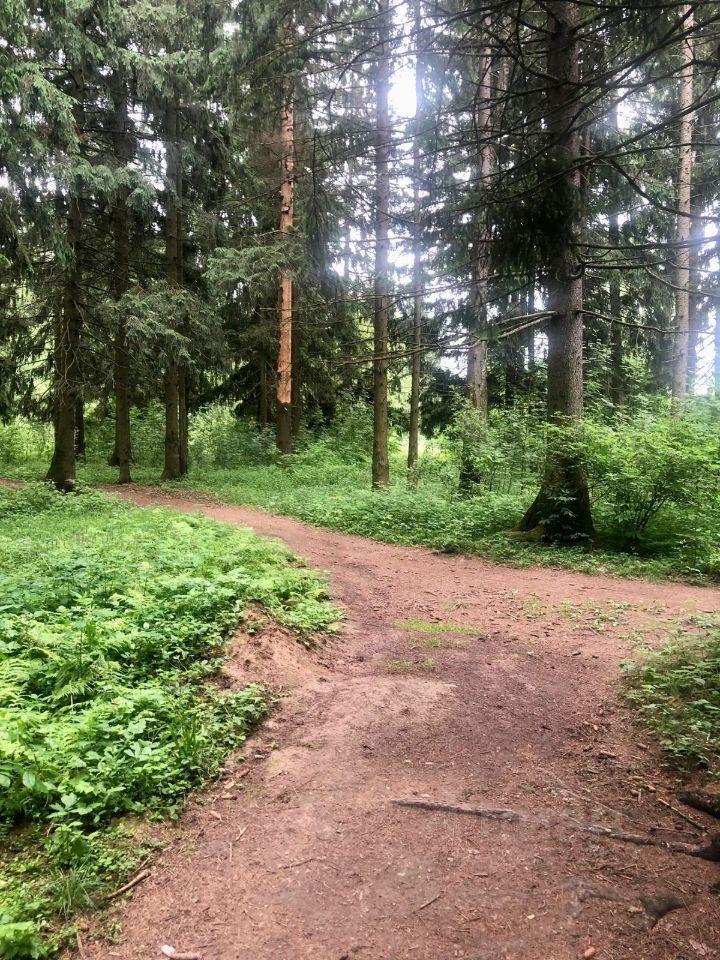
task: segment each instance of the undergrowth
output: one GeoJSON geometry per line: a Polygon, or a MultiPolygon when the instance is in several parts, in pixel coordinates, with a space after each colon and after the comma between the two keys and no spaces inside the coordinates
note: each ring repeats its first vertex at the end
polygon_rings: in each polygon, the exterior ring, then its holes
{"type": "Polygon", "coordinates": [[[656,734],[668,758],[674,766],[686,769],[705,768],[715,777],[720,777],[720,616],[696,616],[660,649],[646,651],[637,663],[627,664],[628,696],[637,708],[639,720],[656,734]]]}
{"type": "Polygon", "coordinates": [[[31,958],[44,956],[62,942],[73,914],[100,904],[108,888],[139,860],[143,846],[127,820],[141,813],[176,812],[190,788],[216,775],[225,758],[266,710],[266,692],[253,685],[237,692],[221,692],[211,679],[222,658],[224,642],[250,602],[262,603],[272,617],[305,635],[329,626],[334,617],[322,578],[296,564],[280,546],[261,541],[250,533],[205,519],[156,510],[141,510],[94,492],[62,496],[43,485],[19,491],[0,490],[0,838],[0,957],[31,958]]]}

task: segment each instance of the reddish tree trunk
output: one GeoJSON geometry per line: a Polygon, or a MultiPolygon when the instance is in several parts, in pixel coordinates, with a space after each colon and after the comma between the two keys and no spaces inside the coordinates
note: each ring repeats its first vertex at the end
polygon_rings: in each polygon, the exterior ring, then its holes
{"type": "MultiPolygon", "coordinates": [[[[279,331],[279,340],[277,390],[277,447],[282,454],[290,454],[292,450],[293,353],[293,280],[289,269],[281,271],[278,307],[279,331]]],[[[294,226],[294,194],[295,160],[293,91],[289,87],[283,107],[280,136],[282,173],[281,190],[280,236],[285,238],[294,226]]],[[[286,33],[286,43],[291,38],[286,33]]]]}

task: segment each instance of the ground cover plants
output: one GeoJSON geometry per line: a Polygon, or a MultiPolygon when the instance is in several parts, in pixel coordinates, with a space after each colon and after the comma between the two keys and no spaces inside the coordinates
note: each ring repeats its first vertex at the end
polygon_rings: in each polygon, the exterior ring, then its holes
{"type": "Polygon", "coordinates": [[[201,518],[135,508],[98,493],[60,494],[44,484],[0,493],[0,957],[20,959],[45,956],[68,936],[75,913],[103,904],[105,895],[146,853],[136,816],[178,810],[189,790],[216,774],[228,753],[268,709],[268,693],[256,686],[226,692],[213,685],[213,673],[222,658],[225,641],[249,603],[262,604],[270,616],[296,630],[301,638],[328,627],[335,617],[322,578],[294,562],[281,547],[257,539],[251,533],[201,518]]]}
{"type": "MultiPolygon", "coordinates": [[[[540,564],[593,572],[710,582],[720,576],[720,550],[714,533],[720,520],[720,407],[708,400],[698,403],[680,422],[659,405],[614,420],[588,415],[582,433],[565,436],[565,445],[575,444],[587,463],[597,534],[593,547],[581,541],[559,545],[511,535],[533,497],[543,468],[546,429],[536,409],[522,405],[493,412],[489,426],[479,431],[472,411],[461,408],[451,427],[424,443],[414,484],[408,482],[403,435],[397,433],[391,445],[391,486],[376,492],[369,487],[369,454],[372,424],[367,408],[353,404],[326,430],[307,432],[291,459],[277,455],[271,433],[263,433],[222,405],[208,407],[191,418],[189,476],[181,483],[229,503],[258,507],[332,529],[401,544],[417,544],[441,551],[474,553],[521,566],[540,564]],[[470,481],[461,482],[462,465],[470,465],[470,481]]],[[[0,471],[7,476],[38,479],[46,469],[47,427],[18,420],[0,428],[0,471]]],[[[134,419],[134,476],[138,481],[156,483],[161,472],[162,418],[152,405],[134,419]]],[[[80,477],[89,482],[113,483],[117,471],[106,462],[112,445],[112,422],[104,418],[89,418],[87,461],[79,464],[80,477]]]]}

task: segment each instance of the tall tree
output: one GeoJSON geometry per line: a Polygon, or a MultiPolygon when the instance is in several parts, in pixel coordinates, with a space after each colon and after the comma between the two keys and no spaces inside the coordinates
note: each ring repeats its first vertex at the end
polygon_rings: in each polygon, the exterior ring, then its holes
{"type": "MultiPolygon", "coordinates": [[[[175,94],[167,99],[165,115],[166,187],[165,244],[166,278],[169,288],[178,288],[182,282],[182,257],[181,212],[183,187],[179,116],[179,103],[175,94]]],[[[165,426],[164,467],[162,474],[163,480],[175,480],[181,477],[180,393],[182,388],[180,366],[174,343],[170,342],[164,376],[165,426]]]]}
{"type": "MultiPolygon", "coordinates": [[[[547,144],[551,189],[558,194],[554,202],[561,203],[565,231],[554,241],[546,272],[549,318],[547,326],[548,346],[547,373],[547,417],[552,428],[577,429],[583,415],[583,281],[577,253],[581,230],[580,183],[580,115],[582,109],[578,94],[580,83],[579,54],[579,5],[569,0],[551,0],[547,5],[547,144]]],[[[582,458],[568,437],[551,430],[546,457],[545,471],[540,491],[521,522],[521,530],[541,529],[551,538],[569,539],[593,536],[593,526],[587,477],[582,458]]]]}
{"type": "Polygon", "coordinates": [[[680,410],[687,394],[688,378],[688,359],[690,335],[690,268],[691,264],[690,245],[692,230],[693,131],[694,121],[693,101],[694,97],[694,41],[692,35],[694,24],[694,11],[691,3],[681,7],[681,18],[683,29],[681,44],[682,67],[680,74],[679,108],[680,116],[677,187],[677,224],[674,285],[675,289],[675,321],[672,369],[672,397],[676,410],[680,410]]]}
{"type": "Polygon", "coordinates": [[[490,41],[491,19],[488,15],[483,20],[481,28],[483,34],[479,53],[475,116],[475,132],[478,144],[478,161],[475,173],[477,186],[476,215],[472,255],[471,299],[471,319],[467,374],[469,399],[473,407],[485,421],[488,414],[488,319],[489,283],[491,264],[491,227],[489,198],[492,178],[495,172],[496,156],[493,132],[493,96],[492,81],[493,59],[490,41]]]}
{"type": "MultiPolygon", "coordinates": [[[[129,265],[130,257],[130,246],[127,201],[130,190],[123,178],[132,155],[132,146],[129,128],[127,81],[123,69],[120,64],[114,72],[112,84],[113,119],[113,141],[115,161],[120,171],[121,178],[116,190],[112,208],[112,228],[114,244],[115,266],[112,291],[116,300],[120,300],[128,290],[130,283],[129,265]]],[[[130,361],[126,319],[121,309],[117,318],[114,345],[113,381],[115,398],[115,446],[111,464],[118,466],[118,481],[122,484],[131,482],[130,387],[130,361]]]]}
{"type": "MultiPolygon", "coordinates": [[[[81,342],[83,319],[82,286],[84,186],[81,174],[77,172],[71,179],[66,196],[66,262],[61,305],[56,323],[54,355],[55,398],[54,403],[54,450],[46,478],[65,490],[73,486],[76,478],[75,433],[78,401],[82,391],[81,342]]],[[[82,64],[73,64],[68,69],[68,92],[73,101],[73,114],[76,130],[83,134],[85,122],[85,77],[82,64]]]]}
{"type": "Polygon", "coordinates": [[[390,298],[389,275],[390,178],[391,129],[389,103],[391,69],[390,54],[391,14],[390,0],[378,0],[377,25],[377,61],[374,78],[376,119],[375,126],[375,232],[373,370],[373,436],[372,485],[377,488],[387,487],[390,480],[388,446],[388,365],[390,298]]]}
{"type": "Polygon", "coordinates": [[[414,0],[413,19],[415,42],[415,126],[413,142],[413,269],[412,273],[413,293],[410,408],[408,450],[408,469],[411,484],[415,484],[419,449],[420,415],[420,393],[422,366],[422,336],[424,272],[423,268],[421,183],[423,171],[423,141],[421,124],[425,115],[424,64],[422,47],[423,33],[422,0],[414,0]]]}
{"type": "MultiPolygon", "coordinates": [[[[292,451],[293,369],[293,280],[290,268],[287,264],[282,267],[280,275],[278,308],[279,340],[277,382],[277,445],[281,453],[288,454],[292,451]]],[[[294,99],[293,83],[290,79],[285,85],[280,128],[280,146],[281,180],[280,194],[281,204],[279,229],[281,241],[287,238],[293,229],[294,221],[295,162],[294,99]]],[[[283,43],[289,47],[293,40],[290,25],[285,23],[283,43]]]]}

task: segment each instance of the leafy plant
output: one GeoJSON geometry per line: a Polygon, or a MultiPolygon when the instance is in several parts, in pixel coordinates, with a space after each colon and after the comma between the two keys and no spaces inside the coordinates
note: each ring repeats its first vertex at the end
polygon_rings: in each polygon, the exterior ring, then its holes
{"type": "Polygon", "coordinates": [[[266,712],[266,693],[257,686],[224,693],[211,682],[228,636],[249,603],[261,603],[276,619],[299,631],[300,638],[329,626],[335,616],[322,578],[298,565],[281,546],[261,541],[248,532],[203,519],[157,510],[140,510],[97,493],[62,496],[46,485],[36,485],[20,491],[0,490],[0,823],[18,843],[0,878],[0,956],[33,957],[42,955],[42,924],[53,915],[66,918],[95,904],[98,892],[122,868],[105,845],[109,822],[126,814],[176,809],[191,788],[217,774],[227,754],[266,712]]]}
{"type": "Polygon", "coordinates": [[[682,630],[659,651],[647,651],[641,661],[625,666],[628,673],[628,696],[637,707],[639,720],[657,734],[666,753],[675,763],[685,767],[702,766],[720,777],[720,620],[715,616],[696,619],[693,632],[682,630]]]}

